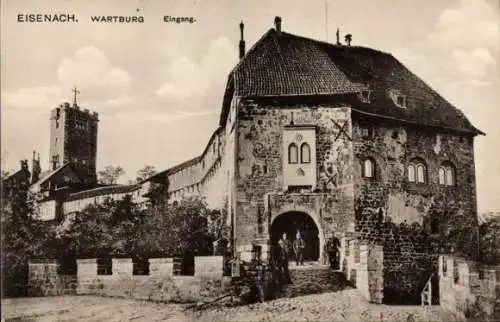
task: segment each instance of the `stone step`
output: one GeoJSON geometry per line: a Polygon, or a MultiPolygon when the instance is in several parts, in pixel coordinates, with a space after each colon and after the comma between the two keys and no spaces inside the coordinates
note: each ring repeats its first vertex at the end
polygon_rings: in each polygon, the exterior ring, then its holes
{"type": "Polygon", "coordinates": [[[326,292],[332,292],[342,290],[346,288],[351,288],[343,273],[331,270],[328,266],[321,267],[311,267],[307,269],[290,269],[290,275],[292,280],[292,284],[284,286],[280,297],[292,297],[310,294],[316,294],[326,292]]]}

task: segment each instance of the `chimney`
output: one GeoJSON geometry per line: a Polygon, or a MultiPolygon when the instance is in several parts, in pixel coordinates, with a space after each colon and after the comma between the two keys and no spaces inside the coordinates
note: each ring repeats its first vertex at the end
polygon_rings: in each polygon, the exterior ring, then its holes
{"type": "Polygon", "coordinates": [[[28,170],[28,160],[20,160],[21,170],[28,170]]]}
{"type": "Polygon", "coordinates": [[[281,17],[277,16],[276,16],[274,20],[275,28],[276,31],[279,35],[281,32],[281,17]]]}
{"type": "Polygon", "coordinates": [[[345,36],[345,40],[347,44],[347,46],[350,46],[352,39],[352,34],[346,34],[345,36]]]}
{"type": "Polygon", "coordinates": [[[36,159],[36,151],[33,151],[32,165],[31,178],[31,184],[32,184],[36,183],[39,179],[39,177],[41,172],[40,161],[40,157],[38,153],[38,159],[36,159]]]}
{"type": "Polygon", "coordinates": [[[336,35],[336,45],[341,45],[339,38],[339,28],[337,28],[336,35]]]}
{"type": "Polygon", "coordinates": [[[244,32],[244,27],[243,20],[240,24],[240,34],[239,51],[239,58],[241,59],[244,57],[245,53],[245,49],[244,32]]]}

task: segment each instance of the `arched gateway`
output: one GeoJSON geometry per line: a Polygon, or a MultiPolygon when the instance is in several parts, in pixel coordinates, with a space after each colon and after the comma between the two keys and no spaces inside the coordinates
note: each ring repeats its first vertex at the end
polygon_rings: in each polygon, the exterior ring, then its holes
{"type": "Polygon", "coordinates": [[[319,261],[323,244],[323,238],[318,226],[314,219],[305,212],[297,211],[288,211],[277,216],[272,220],[270,228],[270,237],[272,245],[275,246],[283,233],[287,234],[289,240],[293,242],[295,240],[297,231],[300,231],[301,235],[305,242],[304,257],[304,261],[319,261]]]}

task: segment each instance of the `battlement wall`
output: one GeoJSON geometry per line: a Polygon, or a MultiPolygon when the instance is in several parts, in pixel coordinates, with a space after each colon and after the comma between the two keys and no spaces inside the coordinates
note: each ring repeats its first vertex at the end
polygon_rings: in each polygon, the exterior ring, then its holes
{"type": "Polygon", "coordinates": [[[369,244],[365,242],[360,242],[356,237],[345,237],[341,239],[340,258],[340,268],[344,273],[346,277],[360,292],[368,301],[375,303],[382,303],[384,295],[384,265],[383,261],[384,255],[382,246],[378,245],[369,244]]]}
{"type": "Polygon", "coordinates": [[[438,262],[439,268],[439,285],[440,303],[445,309],[463,314],[466,318],[479,314],[483,314],[482,318],[487,317],[496,319],[500,319],[500,267],[482,265],[481,263],[466,260],[462,258],[446,255],[441,255],[438,262]]]}

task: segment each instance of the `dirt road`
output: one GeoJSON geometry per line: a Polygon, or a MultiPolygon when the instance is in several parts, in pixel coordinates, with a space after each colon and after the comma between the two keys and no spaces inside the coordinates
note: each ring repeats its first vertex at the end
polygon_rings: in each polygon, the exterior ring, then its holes
{"type": "Polygon", "coordinates": [[[433,307],[430,311],[414,306],[390,306],[370,304],[363,300],[356,290],[343,290],[345,291],[302,296],[291,298],[284,298],[269,302],[237,307],[214,307],[198,312],[189,311],[184,312],[185,305],[175,304],[166,304],[126,299],[109,298],[90,296],[75,296],[9,299],[3,301],[3,318],[8,321],[184,321],[334,321],[458,321],[456,317],[443,311],[440,307],[433,307]]]}

